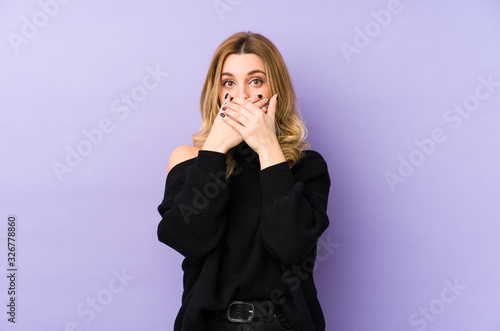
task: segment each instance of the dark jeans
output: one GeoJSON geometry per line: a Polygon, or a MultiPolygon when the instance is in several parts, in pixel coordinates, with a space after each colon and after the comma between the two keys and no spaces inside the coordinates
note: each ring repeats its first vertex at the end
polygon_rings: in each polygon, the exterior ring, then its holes
{"type": "Polygon", "coordinates": [[[254,318],[251,322],[247,323],[235,323],[228,320],[219,320],[213,319],[209,321],[208,331],[275,331],[292,330],[296,330],[292,326],[287,320],[283,313],[277,316],[272,316],[260,318],[254,318]]]}

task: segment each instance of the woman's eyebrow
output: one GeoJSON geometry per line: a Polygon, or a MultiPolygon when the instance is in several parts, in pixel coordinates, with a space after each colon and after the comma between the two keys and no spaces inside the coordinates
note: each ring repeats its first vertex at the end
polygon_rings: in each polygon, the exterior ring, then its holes
{"type": "Polygon", "coordinates": [[[266,73],[260,70],[256,69],[257,70],[253,70],[251,71],[247,74],[248,76],[253,75],[257,73],[262,73],[260,74],[266,75],[266,73]]]}
{"type": "MultiPolygon", "coordinates": [[[[266,73],[258,69],[254,70],[253,70],[247,73],[247,76],[249,76],[253,75],[257,73],[262,73],[260,74],[266,75],[266,73]]],[[[231,73],[227,72],[223,73],[222,72],[221,76],[228,76],[233,77],[235,76],[231,73]]]]}

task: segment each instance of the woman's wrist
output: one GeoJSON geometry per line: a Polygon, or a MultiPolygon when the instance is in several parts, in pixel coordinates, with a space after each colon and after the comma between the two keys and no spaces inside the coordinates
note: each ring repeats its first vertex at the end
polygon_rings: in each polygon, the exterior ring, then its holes
{"type": "Polygon", "coordinates": [[[266,168],[286,161],[285,157],[278,142],[276,140],[276,143],[271,146],[267,147],[269,148],[264,148],[258,151],[259,159],[261,167],[261,171],[262,170],[266,168]]]}
{"type": "Polygon", "coordinates": [[[228,148],[225,147],[221,145],[213,144],[207,139],[204,144],[201,150],[217,152],[225,154],[227,154],[228,148]]]}

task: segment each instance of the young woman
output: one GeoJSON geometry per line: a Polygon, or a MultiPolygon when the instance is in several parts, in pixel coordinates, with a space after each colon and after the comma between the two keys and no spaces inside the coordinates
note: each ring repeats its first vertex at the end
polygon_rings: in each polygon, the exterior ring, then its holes
{"type": "Polygon", "coordinates": [[[170,154],[164,199],[158,209],[162,217],[158,230],[158,239],[185,256],[182,266],[184,272],[182,304],[175,322],[174,331],[237,330],[293,330],[306,331],[325,330],[325,323],[312,276],[316,254],[317,240],[330,223],[326,212],[330,181],[326,163],[319,153],[307,150],[308,144],[304,142],[306,130],[301,120],[293,86],[285,64],[277,48],[266,38],[259,34],[242,32],[231,36],[218,47],[213,58],[201,93],[200,104],[202,123],[200,130],[193,136],[194,146],[179,146],[170,154]]]}

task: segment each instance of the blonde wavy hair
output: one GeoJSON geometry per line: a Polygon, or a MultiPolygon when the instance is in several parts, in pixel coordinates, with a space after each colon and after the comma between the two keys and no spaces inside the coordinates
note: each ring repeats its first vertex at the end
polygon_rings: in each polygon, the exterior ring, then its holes
{"type": "MultiPolygon", "coordinates": [[[[307,130],[301,118],[300,111],[290,76],[282,56],[274,44],[268,39],[260,34],[248,32],[240,32],[229,37],[218,47],[212,59],[200,97],[200,109],[202,124],[198,131],[192,135],[194,145],[201,148],[209,135],[212,125],[221,107],[219,97],[222,70],[225,59],[232,54],[256,54],[263,62],[269,86],[269,95],[279,94],[279,98],[275,115],[276,133],[281,149],[290,168],[298,162],[303,153],[311,144],[304,142],[307,135],[307,130]]],[[[227,153],[226,177],[228,178],[234,170],[235,164],[233,157],[234,148],[227,153]]]]}

